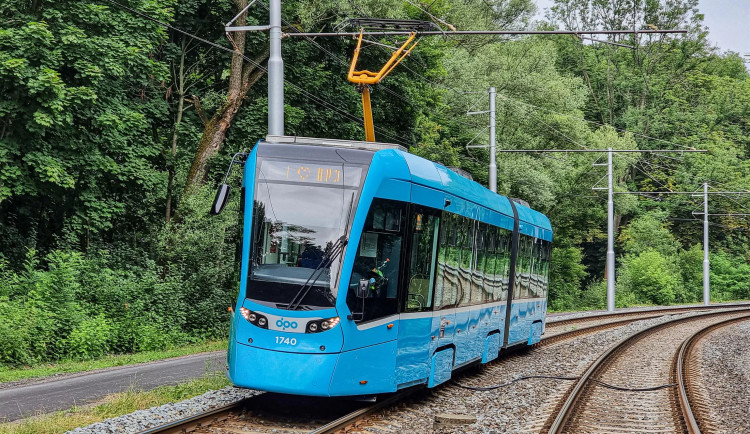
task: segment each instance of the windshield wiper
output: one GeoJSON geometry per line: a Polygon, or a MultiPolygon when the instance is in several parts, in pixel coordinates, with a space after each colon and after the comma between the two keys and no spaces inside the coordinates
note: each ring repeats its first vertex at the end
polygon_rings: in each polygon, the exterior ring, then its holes
{"type": "Polygon", "coordinates": [[[323,274],[326,268],[329,268],[335,259],[343,252],[348,240],[344,234],[328,249],[328,251],[321,260],[320,264],[314,270],[305,283],[300,288],[288,305],[288,310],[297,310],[303,300],[307,295],[313,286],[323,274]]]}

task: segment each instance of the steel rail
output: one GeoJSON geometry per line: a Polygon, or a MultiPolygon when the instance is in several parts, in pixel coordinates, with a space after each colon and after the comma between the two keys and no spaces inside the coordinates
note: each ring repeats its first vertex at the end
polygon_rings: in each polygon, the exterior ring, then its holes
{"type": "Polygon", "coordinates": [[[355,411],[320,427],[310,433],[313,434],[322,434],[333,433],[340,431],[371,414],[386,407],[391,406],[401,401],[408,396],[414,393],[418,389],[414,388],[399,392],[383,400],[372,405],[355,411]]]}
{"type": "MultiPolygon", "coordinates": [[[[551,434],[559,434],[564,432],[564,428],[573,412],[574,406],[581,396],[584,387],[588,386],[588,381],[597,370],[615,353],[635,340],[648,334],[674,325],[683,322],[687,322],[696,319],[742,311],[742,309],[732,310],[702,313],[683,318],[674,319],[645,329],[632,334],[623,339],[619,342],[612,346],[593,362],[575,385],[556,417],[548,432],[551,434]]],[[[750,308],[744,310],[750,310],[750,308]]]]}
{"type": "Polygon", "coordinates": [[[688,355],[698,341],[715,330],[739,322],[750,320],[750,315],[742,317],[729,319],[718,323],[713,324],[697,332],[683,342],[678,355],[676,366],[677,370],[678,394],[680,404],[687,429],[689,434],[701,434],[700,425],[692,410],[687,392],[686,382],[687,383],[686,369],[688,361],[688,355]]]}
{"type": "Polygon", "coordinates": [[[549,321],[549,316],[546,325],[547,329],[560,327],[561,326],[596,320],[633,315],[645,315],[657,313],[663,314],[680,313],[693,311],[740,308],[750,308],[750,303],[730,303],[726,304],[716,304],[707,306],[703,305],[667,307],[653,309],[649,310],[631,311],[602,312],[601,314],[567,319],[556,321],[549,321]]]}
{"type": "Polygon", "coordinates": [[[619,320],[590,326],[574,330],[567,331],[546,337],[544,337],[537,343],[532,345],[532,347],[539,347],[549,345],[557,342],[561,340],[565,340],[578,335],[588,334],[594,332],[628,324],[637,321],[652,319],[664,316],[663,314],[656,314],[654,315],[619,320]]]}
{"type": "Polygon", "coordinates": [[[242,410],[248,402],[254,398],[254,396],[242,400],[235,403],[220,407],[206,412],[176,420],[172,422],[154,427],[138,432],[138,434],[160,434],[183,433],[198,428],[210,425],[212,423],[226,419],[231,416],[234,412],[242,410]]]}

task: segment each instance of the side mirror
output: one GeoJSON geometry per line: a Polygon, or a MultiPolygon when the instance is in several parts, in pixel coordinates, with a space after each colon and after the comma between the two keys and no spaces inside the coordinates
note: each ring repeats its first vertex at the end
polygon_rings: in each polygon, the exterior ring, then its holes
{"type": "Polygon", "coordinates": [[[221,183],[218,189],[212,206],[210,212],[211,215],[216,215],[220,214],[223,209],[228,201],[229,195],[231,188],[227,183],[221,183]]]}
{"type": "Polygon", "coordinates": [[[357,297],[362,299],[367,298],[370,284],[370,281],[367,279],[363,279],[359,281],[359,282],[356,295],[357,295],[357,297]]]}

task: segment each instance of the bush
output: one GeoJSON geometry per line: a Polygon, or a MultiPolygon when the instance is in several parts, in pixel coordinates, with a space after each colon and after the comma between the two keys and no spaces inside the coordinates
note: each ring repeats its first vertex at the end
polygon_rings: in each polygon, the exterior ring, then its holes
{"type": "Polygon", "coordinates": [[[561,311],[582,309],[586,306],[582,301],[581,281],[588,275],[585,266],[581,263],[583,258],[582,249],[574,247],[564,247],[562,248],[553,248],[551,256],[550,271],[549,305],[551,310],[561,311]]]}
{"type": "Polygon", "coordinates": [[[172,327],[150,323],[144,323],[139,326],[137,330],[136,347],[135,349],[139,351],[155,351],[171,349],[178,345],[190,342],[188,335],[172,327]]]}
{"type": "Polygon", "coordinates": [[[31,348],[33,322],[31,317],[25,310],[21,302],[11,302],[6,299],[0,298],[0,364],[16,365],[32,363],[36,358],[31,348]]]}
{"type": "Polygon", "coordinates": [[[678,256],[680,270],[685,297],[682,301],[686,303],[692,303],[702,300],[703,274],[703,254],[702,247],[696,244],[692,246],[687,250],[681,251],[678,256]]]}
{"type": "Polygon", "coordinates": [[[723,253],[711,254],[710,262],[711,299],[715,301],[724,301],[750,298],[750,270],[750,266],[743,258],[732,256],[723,253]]]}
{"type": "Polygon", "coordinates": [[[582,309],[595,310],[606,309],[606,281],[598,280],[600,281],[593,281],[587,285],[581,295],[581,303],[582,309]]]}
{"type": "Polygon", "coordinates": [[[667,257],[675,255],[680,247],[672,234],[666,221],[667,214],[663,213],[644,214],[630,222],[630,224],[623,229],[619,238],[622,243],[623,250],[626,254],[639,255],[650,250],[655,251],[667,257]]]}
{"type": "Polygon", "coordinates": [[[113,327],[105,316],[101,314],[96,317],[84,320],[71,332],[67,340],[68,354],[72,357],[78,359],[90,359],[103,356],[108,353],[114,336],[113,331],[113,327]]]}
{"type": "Polygon", "coordinates": [[[234,304],[238,291],[238,274],[236,268],[237,258],[235,257],[240,238],[239,194],[233,194],[225,210],[218,216],[210,216],[208,212],[214,196],[213,189],[204,188],[181,200],[179,220],[165,227],[160,236],[161,262],[164,266],[164,277],[155,294],[157,309],[167,309],[159,316],[180,318],[184,323],[184,331],[192,335],[208,337],[226,336],[230,325],[226,307],[234,304]]]}
{"type": "Polygon", "coordinates": [[[622,270],[618,280],[618,289],[626,293],[629,292],[633,295],[624,294],[624,300],[634,300],[638,303],[665,305],[673,303],[677,300],[677,295],[681,289],[681,281],[679,273],[675,271],[676,266],[660,253],[654,250],[649,250],[637,255],[628,255],[623,262],[622,270]]]}

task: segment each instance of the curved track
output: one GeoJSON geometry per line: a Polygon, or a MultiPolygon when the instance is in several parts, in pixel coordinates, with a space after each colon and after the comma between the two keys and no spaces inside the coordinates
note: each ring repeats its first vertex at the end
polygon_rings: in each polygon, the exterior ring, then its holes
{"type": "Polygon", "coordinates": [[[584,323],[604,321],[617,318],[622,319],[633,317],[653,315],[657,315],[677,314],[694,311],[723,309],[742,308],[750,307],[750,303],[726,303],[728,304],[702,305],[675,307],[659,308],[636,311],[614,312],[603,312],[593,315],[567,319],[556,321],[554,317],[549,317],[546,327],[548,332],[552,329],[575,327],[584,323]]]}
{"type": "MultiPolygon", "coordinates": [[[[230,433],[250,429],[254,432],[296,433],[301,432],[329,433],[342,432],[356,426],[376,413],[394,406],[403,401],[406,395],[410,395],[416,389],[410,389],[405,393],[397,393],[370,405],[350,400],[329,400],[310,398],[293,397],[268,393],[262,393],[239,402],[201,414],[176,421],[141,432],[140,434],[173,433],[230,433]],[[296,401],[296,405],[306,406],[305,411],[298,411],[292,416],[273,410],[287,405],[279,405],[279,399],[296,401]],[[331,407],[336,407],[336,411],[331,412],[331,407]]],[[[655,318],[667,314],[676,314],[692,311],[714,310],[716,307],[697,306],[688,308],[659,309],[643,311],[610,313],[555,322],[548,325],[547,332],[541,341],[532,347],[538,348],[639,321],[655,318]]],[[[742,307],[749,309],[747,305],[725,305],[720,308],[742,307]]],[[[519,357],[515,351],[511,351],[504,357],[519,357]]]]}
{"type": "Polygon", "coordinates": [[[573,387],[561,406],[559,412],[549,426],[549,433],[574,432],[578,433],[609,432],[691,432],[688,427],[691,419],[688,398],[680,399],[680,379],[685,371],[678,373],[678,366],[685,363],[685,355],[691,346],[687,342],[711,326],[718,326],[726,320],[750,320],[750,307],[740,310],[704,313],[669,321],[641,331],[630,336],[612,347],[596,360],[573,387]],[[605,385],[618,385],[617,390],[605,385]]]}
{"type": "Polygon", "coordinates": [[[683,410],[687,431],[691,434],[698,434],[702,432],[710,432],[714,431],[709,411],[710,404],[699,390],[699,381],[695,381],[699,371],[700,361],[695,357],[694,350],[703,339],[713,332],[724,327],[743,321],[750,321],[750,316],[726,320],[712,325],[694,334],[684,342],[680,349],[676,364],[678,384],[678,392],[679,400],[683,410]]]}

